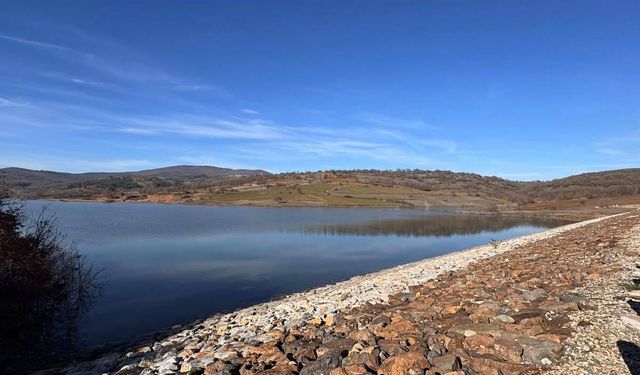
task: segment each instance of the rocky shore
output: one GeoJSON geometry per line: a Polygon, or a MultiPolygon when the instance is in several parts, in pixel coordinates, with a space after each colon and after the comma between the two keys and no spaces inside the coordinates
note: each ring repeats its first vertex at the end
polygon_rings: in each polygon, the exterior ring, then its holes
{"type": "Polygon", "coordinates": [[[363,276],[224,315],[215,316],[160,340],[136,347],[125,353],[114,353],[95,360],[60,369],[45,371],[39,374],[256,374],[345,375],[368,374],[392,375],[409,374],[535,374],[545,372],[556,374],[626,374],[640,361],[640,327],[638,294],[634,281],[640,246],[640,213],[633,212],[572,224],[536,234],[405,265],[363,276]]]}

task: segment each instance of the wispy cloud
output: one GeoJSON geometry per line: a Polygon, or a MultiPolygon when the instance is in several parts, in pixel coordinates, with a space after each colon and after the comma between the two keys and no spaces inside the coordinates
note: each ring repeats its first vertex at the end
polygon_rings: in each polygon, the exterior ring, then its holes
{"type": "MultiPolygon", "coordinates": [[[[226,98],[231,98],[232,94],[226,89],[216,85],[197,83],[186,79],[180,78],[142,62],[127,48],[116,43],[103,41],[98,38],[88,36],[83,33],[79,33],[85,38],[90,38],[93,45],[102,47],[99,54],[84,51],[80,49],[38,40],[28,39],[10,35],[0,34],[0,39],[30,47],[49,51],[59,58],[89,67],[99,73],[108,75],[113,78],[122,81],[147,84],[158,84],[177,91],[207,91],[215,95],[226,98]]],[[[101,86],[101,81],[71,77],[70,81],[79,84],[101,86]]]]}
{"type": "Polygon", "coordinates": [[[61,51],[69,51],[70,49],[66,47],[59,45],[51,43],[33,40],[21,38],[4,34],[0,34],[0,39],[2,39],[16,43],[32,47],[44,49],[51,49],[61,51]]]}
{"type": "Polygon", "coordinates": [[[280,144],[284,149],[288,149],[310,154],[321,156],[355,155],[371,157],[376,156],[376,152],[389,145],[382,143],[375,143],[363,141],[342,140],[339,139],[335,140],[321,140],[315,141],[285,142],[280,144]]]}
{"type": "Polygon", "coordinates": [[[604,155],[613,156],[623,156],[627,155],[627,153],[622,151],[610,148],[600,148],[596,149],[596,152],[604,155]]]}
{"type": "Polygon", "coordinates": [[[452,153],[457,150],[457,143],[451,140],[443,139],[432,139],[416,137],[415,135],[410,135],[396,130],[382,129],[373,129],[373,131],[385,136],[402,142],[412,147],[417,148],[427,147],[428,148],[435,148],[447,151],[447,152],[452,153]]]}
{"type": "Polygon", "coordinates": [[[640,146],[640,128],[623,136],[611,136],[594,143],[595,151],[596,153],[614,158],[622,162],[637,161],[638,159],[636,151],[640,146]]]}
{"type": "Polygon", "coordinates": [[[188,136],[216,138],[257,139],[281,139],[286,135],[287,131],[262,120],[250,120],[242,122],[224,119],[210,118],[198,116],[187,116],[173,120],[151,119],[124,117],[120,117],[119,122],[129,125],[119,128],[121,132],[144,135],[174,134],[188,136]]]}
{"type": "MultiPolygon", "coordinates": [[[[415,131],[434,130],[433,126],[418,118],[401,118],[373,112],[362,112],[346,117],[326,111],[324,121],[330,121],[329,125],[300,123],[287,124],[271,121],[252,108],[241,108],[230,113],[203,106],[192,111],[178,110],[177,103],[183,99],[196,105],[201,95],[233,98],[232,93],[214,84],[197,82],[171,74],[148,63],[124,46],[80,33],[80,39],[70,40],[63,45],[11,36],[0,36],[3,40],[42,50],[78,69],[68,70],[52,65],[50,73],[34,72],[35,80],[26,84],[22,82],[11,83],[16,88],[26,92],[34,106],[27,111],[19,111],[20,101],[10,98],[0,98],[0,106],[11,109],[0,114],[0,122],[15,127],[37,127],[38,131],[49,129],[54,134],[74,138],[91,139],[93,131],[96,139],[110,139],[132,147],[136,142],[176,144],[183,141],[189,148],[166,147],[162,153],[173,162],[208,164],[223,164],[238,167],[265,167],[259,163],[265,158],[287,162],[297,159],[313,161],[325,160],[334,164],[356,161],[364,166],[369,162],[379,162],[389,166],[424,167],[443,166],[436,160],[438,154],[458,152],[457,142],[439,137],[411,136],[415,131]],[[154,105],[144,106],[132,110],[129,101],[135,93],[148,94],[154,105]],[[157,105],[157,97],[172,98],[166,109],[157,105]]],[[[95,167],[92,160],[76,164],[75,169],[129,169],[158,166],[145,158],[146,151],[130,158],[95,160],[101,165],[95,167]]],[[[65,161],[48,161],[49,165],[61,164],[65,161]]]]}
{"type": "Polygon", "coordinates": [[[31,107],[31,105],[25,102],[7,99],[2,97],[0,97],[0,107],[7,107],[22,108],[26,108],[31,107]]]}
{"type": "Polygon", "coordinates": [[[260,118],[254,115],[249,118],[244,117],[177,114],[152,116],[111,114],[85,106],[39,102],[36,108],[26,114],[22,113],[12,119],[6,118],[8,114],[0,115],[0,121],[11,122],[16,119],[15,125],[54,127],[58,130],[65,129],[87,132],[116,132],[128,136],[126,142],[152,140],[176,142],[183,138],[186,142],[210,140],[214,142],[232,140],[238,144],[234,151],[223,147],[234,156],[227,161],[236,166],[255,166],[255,161],[267,157],[273,160],[288,160],[292,158],[302,158],[306,160],[357,160],[379,161],[389,165],[424,167],[440,167],[445,165],[432,157],[439,152],[449,152],[456,149],[455,142],[437,139],[413,139],[400,130],[390,131],[370,131],[366,128],[288,126],[260,118]],[[55,125],[51,125],[52,118],[56,119],[55,125]]]}
{"type": "Polygon", "coordinates": [[[361,112],[354,115],[354,119],[363,122],[379,126],[391,128],[434,129],[435,127],[420,119],[410,119],[394,117],[372,112],[361,112]]]}

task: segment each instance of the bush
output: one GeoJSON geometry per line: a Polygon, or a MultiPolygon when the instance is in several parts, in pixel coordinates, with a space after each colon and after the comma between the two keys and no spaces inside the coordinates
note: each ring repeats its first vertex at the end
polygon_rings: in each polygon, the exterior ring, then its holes
{"type": "Polygon", "coordinates": [[[44,210],[35,218],[26,217],[22,206],[10,199],[6,185],[0,182],[0,366],[5,372],[24,371],[20,366],[31,367],[43,366],[47,360],[60,359],[71,347],[76,336],[78,320],[87,310],[99,291],[98,275],[79,253],[74,245],[66,240],[56,227],[56,219],[44,210]]]}

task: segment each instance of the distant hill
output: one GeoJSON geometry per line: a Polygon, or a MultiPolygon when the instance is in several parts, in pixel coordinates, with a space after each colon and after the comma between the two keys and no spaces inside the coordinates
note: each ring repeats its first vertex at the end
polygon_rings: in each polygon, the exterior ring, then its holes
{"type": "Polygon", "coordinates": [[[239,170],[209,166],[194,166],[182,165],[131,172],[94,172],[77,174],[12,168],[0,169],[0,179],[4,179],[17,197],[28,199],[77,199],[82,200],[175,202],[213,204],[230,204],[310,206],[370,206],[399,207],[446,206],[489,207],[500,206],[546,207],[543,202],[566,202],[562,205],[584,206],[598,206],[640,201],[640,168],[588,173],[547,181],[512,181],[493,176],[437,170],[336,170],[313,172],[271,174],[263,170],[239,170]],[[613,201],[608,198],[627,197],[613,201]]]}
{"type": "Polygon", "coordinates": [[[88,198],[93,196],[123,191],[135,191],[145,188],[160,191],[165,191],[178,186],[189,186],[188,182],[197,183],[201,185],[218,183],[227,179],[233,179],[247,177],[272,175],[268,172],[263,170],[233,169],[207,166],[197,166],[181,165],[154,169],[128,172],[100,172],[72,173],[36,170],[12,167],[0,169],[0,179],[5,180],[13,192],[21,198],[88,198]]]}
{"type": "Polygon", "coordinates": [[[532,183],[527,190],[527,194],[539,200],[561,200],[587,198],[603,198],[623,196],[640,194],[640,169],[625,169],[597,172],[585,173],[567,177],[544,182],[532,183]]]}
{"type": "Polygon", "coordinates": [[[169,178],[209,177],[226,176],[246,176],[271,175],[268,171],[260,170],[236,169],[225,168],[210,166],[200,166],[180,165],[178,166],[173,166],[146,170],[135,172],[130,172],[127,174],[142,176],[151,176],[169,178]]]}

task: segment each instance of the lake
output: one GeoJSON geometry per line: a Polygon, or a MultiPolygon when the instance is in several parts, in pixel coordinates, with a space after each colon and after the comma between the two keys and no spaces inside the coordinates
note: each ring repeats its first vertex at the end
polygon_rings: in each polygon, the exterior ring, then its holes
{"type": "Polygon", "coordinates": [[[79,326],[80,344],[84,347],[131,340],[157,330],[273,299],[286,294],[344,280],[354,276],[487,243],[492,239],[500,240],[538,232],[567,222],[548,220],[403,209],[345,208],[277,208],[142,204],[51,202],[31,201],[24,204],[28,212],[37,213],[47,204],[49,212],[58,216],[58,228],[77,244],[79,249],[103,274],[105,284],[101,294],[79,326]]]}

